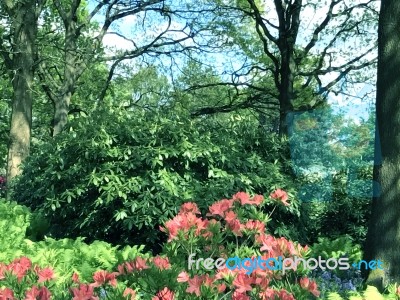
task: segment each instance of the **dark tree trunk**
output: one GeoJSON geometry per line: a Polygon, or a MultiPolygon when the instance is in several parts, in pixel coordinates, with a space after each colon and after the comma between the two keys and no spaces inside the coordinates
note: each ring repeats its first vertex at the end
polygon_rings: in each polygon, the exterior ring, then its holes
{"type": "Polygon", "coordinates": [[[382,0],[378,33],[378,70],[376,108],[377,126],[375,146],[375,156],[374,179],[380,186],[380,194],[373,193],[372,213],[365,246],[365,259],[379,259],[384,262],[384,270],[371,271],[368,276],[368,282],[380,288],[391,282],[400,282],[400,157],[400,36],[400,0],[382,0]],[[377,157],[380,151],[382,157],[377,157]]]}

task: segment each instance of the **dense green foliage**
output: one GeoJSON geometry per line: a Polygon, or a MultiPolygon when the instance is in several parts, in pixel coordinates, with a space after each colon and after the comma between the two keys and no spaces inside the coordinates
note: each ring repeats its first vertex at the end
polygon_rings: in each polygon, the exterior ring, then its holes
{"type": "Polygon", "coordinates": [[[14,199],[36,210],[40,210],[52,225],[49,234],[55,237],[70,237],[85,236],[91,240],[102,239],[116,243],[154,243],[158,240],[156,230],[161,223],[171,216],[184,201],[201,198],[200,208],[204,209],[213,199],[225,197],[237,190],[255,192],[268,191],[276,187],[290,187],[290,177],[283,175],[285,166],[278,162],[281,144],[277,139],[258,129],[255,122],[249,117],[232,116],[224,122],[224,126],[206,119],[191,120],[184,116],[150,113],[140,110],[128,111],[115,109],[113,113],[103,111],[95,113],[93,117],[81,118],[71,123],[69,130],[52,140],[36,147],[24,167],[24,172],[15,185],[14,199]]]}

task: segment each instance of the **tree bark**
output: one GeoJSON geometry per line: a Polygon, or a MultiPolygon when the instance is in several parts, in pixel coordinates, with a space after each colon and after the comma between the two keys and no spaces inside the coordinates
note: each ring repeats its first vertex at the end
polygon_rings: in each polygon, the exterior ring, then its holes
{"type": "Polygon", "coordinates": [[[380,186],[374,187],[380,189],[380,193],[374,192],[372,207],[372,213],[365,246],[365,259],[378,259],[384,262],[384,270],[377,270],[369,272],[367,281],[381,289],[386,285],[392,282],[400,282],[400,257],[399,253],[400,245],[400,135],[400,53],[400,0],[382,0],[378,32],[378,66],[376,112],[377,124],[375,146],[375,156],[374,179],[380,186]],[[381,157],[377,156],[381,153],[381,157]]]}
{"type": "Polygon", "coordinates": [[[29,154],[31,137],[32,115],[32,88],[34,77],[34,66],[36,54],[35,51],[35,43],[37,31],[37,20],[36,1],[22,1],[13,7],[9,7],[8,11],[10,15],[13,37],[13,52],[10,66],[13,76],[13,92],[12,113],[10,131],[10,141],[8,154],[7,177],[7,183],[21,172],[20,165],[29,154]]]}
{"type": "Polygon", "coordinates": [[[76,83],[81,74],[83,73],[84,69],[79,63],[77,41],[81,34],[76,22],[79,5],[79,1],[74,1],[71,11],[67,14],[64,14],[59,7],[59,10],[64,23],[65,28],[64,73],[63,75],[64,79],[63,83],[57,96],[54,100],[54,106],[53,129],[52,135],[55,136],[63,130],[68,121],[68,112],[72,96],[74,94],[76,83]]]}

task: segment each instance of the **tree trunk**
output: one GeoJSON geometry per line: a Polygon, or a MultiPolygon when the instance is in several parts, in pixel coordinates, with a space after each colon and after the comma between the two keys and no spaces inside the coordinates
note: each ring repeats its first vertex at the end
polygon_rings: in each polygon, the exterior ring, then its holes
{"type": "Polygon", "coordinates": [[[281,49],[282,54],[280,76],[281,80],[279,90],[280,114],[280,123],[279,132],[280,136],[288,136],[289,134],[292,123],[293,107],[293,95],[294,77],[293,73],[294,67],[292,44],[292,41],[288,42],[284,41],[285,42],[281,49]]]}
{"type": "Polygon", "coordinates": [[[68,121],[68,112],[72,96],[74,92],[76,83],[79,77],[82,73],[84,69],[79,69],[77,61],[78,52],[77,41],[80,33],[74,20],[75,12],[71,12],[64,24],[66,28],[65,38],[64,69],[64,81],[59,94],[55,99],[54,107],[53,136],[55,136],[63,130],[68,121]]]}
{"type": "Polygon", "coordinates": [[[365,246],[365,259],[378,259],[384,262],[384,270],[371,271],[368,276],[368,282],[380,288],[391,282],[400,282],[400,166],[400,57],[400,0],[382,0],[378,33],[378,66],[376,111],[377,123],[375,147],[375,156],[374,179],[381,186],[379,195],[374,194],[372,205],[372,213],[365,246]],[[382,157],[377,157],[380,151],[382,157]]]}
{"type": "Polygon", "coordinates": [[[29,154],[30,146],[32,119],[32,89],[34,73],[35,43],[37,28],[37,19],[35,5],[35,1],[26,1],[13,10],[12,20],[13,36],[13,43],[12,68],[14,72],[13,81],[13,97],[10,136],[10,141],[8,154],[7,177],[7,183],[21,172],[20,165],[29,154]]]}

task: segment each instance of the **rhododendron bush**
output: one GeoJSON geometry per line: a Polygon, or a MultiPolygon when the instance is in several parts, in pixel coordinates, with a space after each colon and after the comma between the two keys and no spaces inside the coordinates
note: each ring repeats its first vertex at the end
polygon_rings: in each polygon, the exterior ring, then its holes
{"type": "MultiPolygon", "coordinates": [[[[229,196],[241,189],[255,193],[263,192],[275,184],[294,191],[294,179],[284,171],[289,167],[281,160],[284,144],[277,138],[259,129],[257,118],[242,116],[227,118],[222,126],[209,120],[195,119],[179,114],[172,117],[166,112],[149,113],[136,109],[132,111],[105,106],[90,117],[71,120],[67,130],[54,138],[33,147],[30,155],[24,163],[23,172],[16,180],[12,190],[12,199],[36,211],[40,209],[51,226],[45,234],[54,238],[66,238],[86,237],[86,241],[101,240],[117,245],[144,244],[156,255],[163,236],[156,228],[177,213],[179,206],[186,201],[196,201],[201,209],[205,209],[216,199],[229,196]]],[[[287,214],[285,222],[276,226],[296,230],[294,214],[287,214]]]]}

